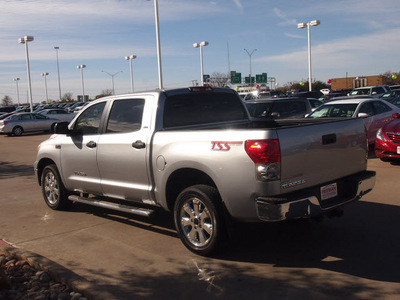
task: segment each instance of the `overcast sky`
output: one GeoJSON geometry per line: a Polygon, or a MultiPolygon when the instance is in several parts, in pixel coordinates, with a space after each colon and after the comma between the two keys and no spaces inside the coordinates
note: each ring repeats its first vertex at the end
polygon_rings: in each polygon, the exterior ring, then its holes
{"type": "MultiPolygon", "coordinates": [[[[294,81],[308,81],[307,42],[307,29],[297,29],[297,23],[319,19],[322,25],[311,28],[313,79],[324,81],[336,77],[378,75],[388,71],[399,72],[400,57],[400,2],[396,0],[314,0],[251,0],[159,0],[159,11],[164,88],[191,86],[194,79],[200,82],[200,50],[192,47],[194,42],[209,41],[209,46],[203,48],[204,74],[227,73],[230,69],[239,72],[244,76],[250,73],[250,59],[244,48],[252,53],[252,75],[266,73],[281,85],[294,81]]],[[[47,81],[49,99],[58,99],[59,93],[55,45],[59,47],[59,58],[62,95],[67,92],[73,93],[73,98],[82,93],[81,74],[77,66],[85,63],[84,76],[85,93],[93,98],[103,90],[112,88],[112,76],[105,73],[114,74],[115,93],[126,93],[130,91],[130,75],[129,62],[123,58],[132,54],[138,56],[133,62],[134,86],[136,91],[158,88],[158,77],[154,1],[135,0],[0,0],[0,100],[7,94],[17,104],[16,85],[12,78],[19,77],[20,102],[27,102],[27,79],[25,46],[18,43],[18,38],[28,35],[34,36],[34,41],[28,44],[31,70],[33,102],[45,101],[45,83],[41,73],[48,72],[47,81]]]]}

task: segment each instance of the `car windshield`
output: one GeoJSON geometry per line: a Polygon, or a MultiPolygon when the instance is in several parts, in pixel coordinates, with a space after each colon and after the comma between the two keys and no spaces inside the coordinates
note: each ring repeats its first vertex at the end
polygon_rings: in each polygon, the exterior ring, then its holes
{"type": "Polygon", "coordinates": [[[352,117],[358,105],[359,104],[350,103],[348,104],[331,104],[323,105],[319,107],[307,117],[311,118],[319,118],[323,117],[327,118],[342,117],[352,117]]]}
{"type": "Polygon", "coordinates": [[[358,89],[351,91],[350,95],[369,95],[370,93],[370,89],[368,88],[364,89],[358,89]]]}

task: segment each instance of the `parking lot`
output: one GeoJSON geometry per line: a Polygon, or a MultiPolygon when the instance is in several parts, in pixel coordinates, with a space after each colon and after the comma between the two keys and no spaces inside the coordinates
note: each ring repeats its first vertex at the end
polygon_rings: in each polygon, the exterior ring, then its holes
{"type": "Polygon", "coordinates": [[[218,257],[206,258],[194,255],[185,248],[177,237],[172,221],[167,214],[161,212],[149,219],[75,204],[70,211],[53,211],[46,206],[34,175],[32,165],[36,156],[37,144],[48,138],[49,134],[27,134],[20,137],[0,136],[0,238],[16,246],[39,254],[69,269],[92,283],[92,288],[111,293],[118,299],[189,299],[344,299],[397,299],[400,294],[400,210],[398,191],[400,167],[382,162],[371,155],[368,164],[370,169],[377,172],[376,188],[360,201],[347,206],[343,217],[323,220],[319,222],[309,220],[283,223],[237,225],[234,238],[225,253],[218,257]]]}

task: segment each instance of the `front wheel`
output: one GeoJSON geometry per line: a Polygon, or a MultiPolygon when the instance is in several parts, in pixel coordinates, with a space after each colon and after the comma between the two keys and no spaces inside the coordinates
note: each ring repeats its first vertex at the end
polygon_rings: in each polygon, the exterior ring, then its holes
{"type": "Polygon", "coordinates": [[[174,217],[175,225],[181,240],[186,247],[193,252],[200,255],[209,255],[220,248],[225,238],[222,216],[221,201],[218,191],[214,187],[203,185],[196,185],[185,189],[180,193],[175,204],[174,211],[174,217]]]}
{"type": "Polygon", "coordinates": [[[47,205],[54,210],[61,210],[68,207],[72,202],[67,199],[68,195],[64,187],[59,174],[57,168],[54,164],[52,164],[45,167],[42,174],[41,179],[42,194],[47,205]]]}

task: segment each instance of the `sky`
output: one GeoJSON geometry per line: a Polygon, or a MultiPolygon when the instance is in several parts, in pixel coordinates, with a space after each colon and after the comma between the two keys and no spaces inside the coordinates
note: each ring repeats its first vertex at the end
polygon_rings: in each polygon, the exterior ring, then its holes
{"type": "MultiPolygon", "coordinates": [[[[193,47],[193,43],[210,42],[203,49],[204,74],[239,72],[244,77],[250,73],[250,56],[244,49],[251,53],[251,75],[265,73],[274,78],[279,87],[291,82],[308,81],[308,46],[307,29],[297,29],[297,23],[320,20],[320,26],[311,26],[312,78],[324,82],[332,78],[379,75],[387,71],[398,72],[400,68],[400,2],[396,0],[282,0],[278,1],[260,0],[158,0],[163,87],[172,88],[192,86],[195,79],[200,84],[200,49],[193,47]]],[[[85,94],[92,98],[106,90],[114,89],[116,94],[129,93],[131,88],[130,65],[124,56],[137,55],[133,62],[134,91],[143,91],[155,89],[159,86],[154,0],[0,0],[0,100],[8,95],[16,105],[19,93],[21,104],[28,101],[28,81],[25,45],[18,43],[18,39],[25,36],[34,36],[34,41],[28,43],[33,103],[37,103],[46,100],[46,82],[48,98],[53,101],[59,98],[59,90],[56,45],[58,48],[61,94],[70,93],[75,100],[82,92],[81,70],[76,66],[84,64],[83,77],[85,94]],[[17,92],[16,77],[20,78],[17,92]],[[44,78],[41,74],[45,72],[50,74],[44,78]]]]}

